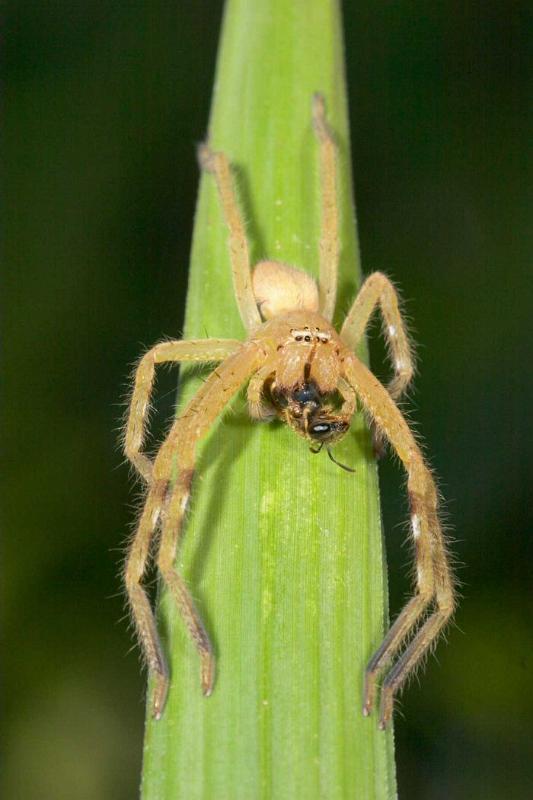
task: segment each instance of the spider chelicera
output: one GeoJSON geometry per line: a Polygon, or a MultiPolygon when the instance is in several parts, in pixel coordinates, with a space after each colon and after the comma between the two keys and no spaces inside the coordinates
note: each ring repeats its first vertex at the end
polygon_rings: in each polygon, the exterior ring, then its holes
{"type": "Polygon", "coordinates": [[[253,419],[280,419],[317,449],[330,448],[348,431],[357,405],[365,411],[378,433],[394,448],[406,471],[416,565],[416,592],[400,613],[366,668],[363,713],[369,716],[374,704],[378,679],[393,661],[382,683],[380,727],[385,728],[392,716],[394,695],[423,658],[451,616],[454,608],[454,585],[437,511],[438,497],[434,481],[411,430],[395,401],[404,393],[414,374],[411,349],[394,286],[379,271],[367,277],[338,333],[331,325],[336,300],[339,251],[336,148],[326,117],[323,97],[313,96],[312,119],[319,146],[322,209],[318,287],[308,273],[276,261],[261,261],[251,270],[248,245],[227,157],[203,144],[199,153],[201,166],[215,178],[229,236],[229,249],[236,301],[248,336],[245,342],[221,339],[166,341],[156,345],[143,356],[137,368],[125,434],[125,453],[147,484],[147,496],[127,558],[125,584],[139,638],[154,684],[152,711],[157,720],[163,714],[169,683],[169,674],[149,599],[142,585],[152,539],[158,527],[161,531],[157,563],[162,578],[171,592],[200,655],[202,692],[208,697],[214,688],[215,664],[211,642],[184,581],[174,565],[194,474],[196,446],[231,398],[246,382],[249,413],[253,419]],[[156,365],[165,362],[220,362],[175,422],[153,462],[141,451],[156,365]],[[386,389],[354,353],[372,315],[378,306],[383,316],[384,330],[394,368],[394,378],[386,389]],[[172,480],[177,457],[178,479],[172,480]]]}

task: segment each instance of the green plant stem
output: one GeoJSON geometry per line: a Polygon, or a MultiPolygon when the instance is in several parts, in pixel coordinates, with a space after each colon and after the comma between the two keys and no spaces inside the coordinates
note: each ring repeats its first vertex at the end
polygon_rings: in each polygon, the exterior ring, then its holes
{"type": "MultiPolygon", "coordinates": [[[[217,678],[213,696],[205,700],[200,691],[198,657],[170,598],[163,593],[159,618],[169,656],[172,684],[165,715],[159,723],[147,718],[142,791],[144,800],[263,800],[351,798],[363,800],[395,797],[393,733],[378,731],[376,716],[364,720],[361,711],[364,666],[385,630],[386,602],[377,476],[363,419],[356,417],[351,433],[336,451],[337,457],[357,470],[349,475],[322,455],[311,455],[305,443],[282,425],[250,422],[241,394],[199,448],[198,470],[184,542],[178,560],[214,643],[217,656],[217,678]]],[[[317,150],[310,119],[312,93],[319,90],[326,97],[329,118],[339,144],[340,198],[343,219],[338,318],[347,310],[360,278],[352,192],[340,11],[337,2],[325,0],[229,0],[226,8],[209,131],[210,146],[225,151],[234,165],[254,261],[267,256],[299,266],[317,275],[320,213],[317,150]]],[[[225,229],[212,177],[203,175],[195,224],[185,331],[186,337],[244,337],[233,294],[225,229]]],[[[199,371],[182,371],[181,406],[199,385],[199,371]]]]}

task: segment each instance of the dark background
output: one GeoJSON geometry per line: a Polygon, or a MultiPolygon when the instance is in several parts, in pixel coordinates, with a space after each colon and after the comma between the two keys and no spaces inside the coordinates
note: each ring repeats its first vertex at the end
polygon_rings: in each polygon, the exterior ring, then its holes
{"type": "MultiPolygon", "coordinates": [[[[120,800],[136,796],[141,760],[144,682],[124,615],[119,574],[124,544],[133,519],[131,482],[116,443],[130,367],[141,350],[165,335],[180,335],[198,173],[193,149],[206,130],[221,13],[219,2],[156,1],[21,2],[6,14],[5,87],[6,268],[4,272],[4,488],[3,565],[4,611],[3,798],[120,800]]],[[[346,52],[359,223],[365,272],[384,268],[401,286],[419,345],[419,372],[412,413],[440,479],[464,594],[456,623],[423,677],[405,692],[396,726],[399,796],[413,800],[531,797],[531,754],[527,748],[532,713],[531,598],[528,582],[531,558],[528,496],[531,363],[526,354],[530,279],[525,267],[532,250],[526,236],[530,83],[525,61],[529,18],[520,2],[346,2],[346,52]]],[[[382,470],[393,613],[407,592],[408,549],[401,546],[406,509],[397,469],[384,463],[382,470]]],[[[171,415],[175,377],[161,380],[161,416],[171,415]]],[[[380,345],[372,353],[376,370],[384,375],[380,345]]]]}

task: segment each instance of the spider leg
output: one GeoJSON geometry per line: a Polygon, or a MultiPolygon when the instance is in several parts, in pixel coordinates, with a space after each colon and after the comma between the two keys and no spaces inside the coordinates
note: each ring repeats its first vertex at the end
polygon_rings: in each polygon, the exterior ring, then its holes
{"type": "Polygon", "coordinates": [[[238,204],[229,161],[226,155],[221,152],[213,152],[206,143],[199,147],[198,154],[200,165],[206,171],[214,175],[225,220],[229,233],[229,248],[235,295],[241,318],[248,333],[256,329],[262,322],[253,290],[250,263],[249,249],[242,217],[238,204]]]}
{"type": "Polygon", "coordinates": [[[354,390],[346,380],[342,378],[340,378],[337,385],[337,388],[343,400],[341,411],[341,415],[348,421],[350,421],[356,411],[356,394],[354,390]]]}
{"type": "Polygon", "coordinates": [[[438,608],[425,622],[418,632],[416,636],[386,676],[382,688],[381,709],[380,728],[385,729],[393,713],[395,694],[405,681],[408,676],[428,651],[450,619],[451,612],[444,609],[438,608]]]}
{"type": "Polygon", "coordinates": [[[174,566],[194,473],[196,444],[205,434],[229,400],[260,365],[264,358],[262,350],[254,345],[244,345],[240,351],[228,357],[208,378],[176,421],[156,457],[153,468],[153,481],[134,542],[146,555],[143,563],[131,552],[126,573],[126,583],[134,617],[150,670],[156,679],[152,705],[154,718],[161,718],[168,687],[168,673],[157,635],[154,616],[144,592],[140,586],[149,540],[146,530],[153,531],[160,513],[162,521],[161,541],[157,561],[160,572],[176,603],[200,655],[201,661],[201,682],[204,695],[210,695],[214,679],[214,657],[207,633],[184,581],[174,566]],[[170,486],[177,458],[179,466],[177,481],[170,486]],[[162,498],[166,502],[161,511],[162,498]]]}
{"type": "Polygon", "coordinates": [[[148,597],[141,584],[148,560],[151,541],[159,520],[168,485],[167,481],[152,482],[127,559],[124,577],[129,602],[142,649],[149,671],[154,677],[154,714],[159,716],[165,703],[168,686],[168,671],[155,620],[148,597]]]}
{"type": "Polygon", "coordinates": [[[267,360],[263,366],[254,374],[249,383],[247,393],[248,408],[251,418],[258,420],[266,420],[272,417],[274,412],[270,405],[264,401],[263,391],[265,382],[275,370],[276,359],[272,358],[267,360]]]}
{"type": "MultiPolygon", "coordinates": [[[[170,590],[191,637],[199,653],[201,661],[201,685],[203,694],[207,697],[211,694],[214,682],[215,668],[213,649],[207,632],[184,580],[174,566],[178,543],[189,498],[194,471],[194,467],[187,469],[181,468],[174,486],[171,499],[166,510],[158,558],[158,565],[162,578],[170,590]]],[[[157,695],[154,695],[154,716],[158,717],[157,695]]]]}
{"type": "Polygon", "coordinates": [[[141,359],[137,367],[124,438],[124,453],[147,483],[151,481],[153,466],[152,462],[141,450],[144,441],[146,420],[155,377],[155,365],[167,362],[215,362],[222,361],[241,347],[242,343],[236,340],[208,339],[207,340],[173,341],[159,343],[149,350],[141,359]]]}
{"type": "Polygon", "coordinates": [[[406,328],[400,309],[397,292],[387,277],[379,272],[375,272],[366,279],[357,296],[343,324],[340,335],[350,350],[355,351],[374,311],[378,305],[383,316],[385,337],[388,345],[394,369],[394,377],[387,389],[394,399],[398,399],[406,390],[414,374],[413,354],[406,328]]]}
{"type": "Polygon", "coordinates": [[[319,282],[320,312],[328,321],[332,320],[336,302],[339,253],[340,248],[339,235],[339,210],[337,196],[337,168],[336,147],[334,139],[326,118],[326,110],[324,97],[316,93],[313,97],[312,112],[313,126],[319,142],[319,152],[321,187],[321,233],[319,245],[320,262],[319,271],[319,282]]]}
{"type": "Polygon", "coordinates": [[[382,688],[380,727],[385,728],[392,716],[394,696],[428,651],[454,610],[454,592],[453,577],[447,558],[444,536],[439,522],[437,509],[438,503],[436,486],[419,448],[403,416],[386,390],[369,370],[355,356],[351,355],[344,360],[344,375],[379,428],[389,440],[407,470],[409,499],[411,510],[411,532],[415,548],[416,572],[416,593],[401,612],[367,666],[363,713],[369,715],[374,703],[377,679],[401,648],[406,638],[413,634],[411,642],[386,676],[382,688]],[[417,625],[431,604],[435,609],[420,629],[414,634],[417,625]]]}

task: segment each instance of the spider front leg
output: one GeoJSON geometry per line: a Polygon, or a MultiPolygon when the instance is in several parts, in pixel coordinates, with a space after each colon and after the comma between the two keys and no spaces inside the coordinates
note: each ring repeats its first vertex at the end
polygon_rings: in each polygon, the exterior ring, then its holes
{"type": "Polygon", "coordinates": [[[437,491],[431,474],[404,418],[386,390],[369,370],[354,356],[349,356],[344,363],[344,374],[364,406],[396,451],[408,474],[408,488],[411,511],[411,531],[415,548],[416,570],[416,593],[403,609],[369,663],[366,671],[363,713],[368,716],[373,708],[378,677],[398,653],[407,637],[414,635],[410,643],[385,677],[382,688],[380,727],[385,728],[392,717],[394,696],[428,651],[451,616],[455,606],[453,577],[448,561],[444,538],[437,512],[437,491]],[[431,603],[435,608],[418,632],[413,632],[431,603]]]}
{"type": "Polygon", "coordinates": [[[174,598],[201,657],[201,681],[204,694],[210,694],[214,678],[214,660],[208,636],[185,583],[175,568],[174,563],[190,492],[194,469],[196,443],[207,431],[222,409],[243,383],[259,366],[264,357],[262,351],[254,345],[241,345],[240,351],[228,357],[210,376],[174,424],[154,462],[152,483],[127,562],[125,580],[134,619],[149,669],[155,680],[152,704],[153,716],[158,720],[162,715],[168,689],[168,671],[159,640],[154,616],[141,582],[146,564],[150,541],[160,517],[162,521],[161,541],[157,562],[162,577],[174,598]],[[177,479],[172,486],[172,476],[177,460],[179,467],[177,479]]]}
{"type": "Polygon", "coordinates": [[[229,161],[226,155],[221,152],[213,152],[207,144],[202,144],[198,150],[198,156],[201,168],[214,175],[225,220],[229,233],[229,248],[235,296],[241,317],[248,334],[259,327],[262,321],[253,290],[249,251],[243,220],[238,204],[229,161]]]}
{"type": "Polygon", "coordinates": [[[247,393],[248,410],[251,418],[260,421],[271,420],[275,415],[275,411],[269,402],[265,400],[264,393],[265,381],[275,372],[276,362],[276,357],[271,356],[254,375],[249,382],[247,393]]]}
{"type": "Polygon", "coordinates": [[[320,179],[321,183],[321,232],[319,246],[319,284],[320,312],[328,321],[332,320],[336,302],[340,244],[339,237],[339,207],[337,197],[337,168],[336,145],[326,117],[325,97],[317,93],[313,97],[312,113],[314,129],[319,142],[320,179]]]}
{"type": "Polygon", "coordinates": [[[394,370],[394,377],[387,388],[391,396],[396,400],[406,391],[412,379],[414,372],[413,350],[401,312],[397,293],[393,285],[385,275],[376,271],[365,280],[345,320],[341,332],[341,337],[351,351],[355,351],[363,335],[374,310],[379,306],[383,315],[384,333],[389,349],[394,370]]]}
{"type": "Polygon", "coordinates": [[[173,341],[163,342],[154,346],[142,357],[137,367],[124,438],[124,453],[147,483],[151,482],[153,466],[152,461],[141,451],[145,434],[145,427],[155,376],[155,365],[169,362],[217,362],[222,361],[241,347],[242,343],[235,340],[209,339],[205,340],[173,341]]]}

